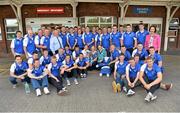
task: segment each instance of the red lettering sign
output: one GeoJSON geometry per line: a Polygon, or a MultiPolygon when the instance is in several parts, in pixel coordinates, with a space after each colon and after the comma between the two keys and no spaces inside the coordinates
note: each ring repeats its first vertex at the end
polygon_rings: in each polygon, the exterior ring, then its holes
{"type": "Polygon", "coordinates": [[[54,8],[50,8],[40,7],[42,8],[37,8],[37,14],[63,14],[64,12],[64,8],[56,8],[52,7],[54,8]]]}

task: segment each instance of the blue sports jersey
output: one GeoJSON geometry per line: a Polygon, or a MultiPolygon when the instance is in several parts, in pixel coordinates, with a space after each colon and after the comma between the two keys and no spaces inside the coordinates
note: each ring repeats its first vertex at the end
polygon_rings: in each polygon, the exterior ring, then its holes
{"type": "Polygon", "coordinates": [[[131,57],[131,56],[130,52],[126,50],[125,53],[123,53],[125,57],[125,59],[123,60],[128,61],[131,57]]]}
{"type": "Polygon", "coordinates": [[[45,58],[43,55],[44,61],[43,59],[42,65],[45,66],[48,64],[50,64],[51,60],[51,58],[52,57],[48,56],[45,58]]]}
{"type": "Polygon", "coordinates": [[[79,59],[77,63],[78,66],[82,67],[86,66],[87,59],[85,58],[81,59],[79,59]]]}
{"type": "MultiPolygon", "coordinates": [[[[40,43],[41,37],[38,35],[37,34],[38,38],[38,45],[40,45],[40,43]]],[[[41,50],[40,48],[36,48],[36,49],[39,53],[41,50]]]]}
{"type": "Polygon", "coordinates": [[[97,34],[96,37],[96,44],[98,47],[101,43],[101,40],[102,36],[101,38],[102,34],[97,34]]]}
{"type": "Polygon", "coordinates": [[[107,49],[106,50],[110,48],[110,34],[106,33],[108,34],[103,34],[102,37],[102,44],[103,48],[107,49]]]}
{"type": "Polygon", "coordinates": [[[58,76],[60,75],[60,70],[61,64],[57,63],[54,65],[52,63],[51,72],[52,74],[57,77],[58,76]]]}
{"type": "Polygon", "coordinates": [[[16,63],[15,62],[16,66],[14,73],[16,75],[20,75],[25,73],[28,68],[28,67],[27,63],[23,61],[20,65],[16,63]]]}
{"type": "Polygon", "coordinates": [[[75,53],[75,57],[77,57],[81,54],[79,53],[82,53],[82,50],[78,50],[80,51],[74,51],[75,53]]]}
{"type": "MultiPolygon", "coordinates": [[[[84,34],[83,33],[84,37],[85,44],[88,44],[92,42],[93,38],[96,38],[92,36],[94,36],[90,31],[89,34],[85,33],[84,34]]],[[[90,45],[90,46],[91,47],[93,44],[90,45]]]]}
{"type": "Polygon", "coordinates": [[[148,53],[144,48],[141,52],[137,50],[137,53],[136,51],[135,55],[138,54],[139,56],[140,61],[141,60],[145,60],[145,59],[148,55],[148,53]]]}
{"type": "Polygon", "coordinates": [[[70,62],[65,61],[65,65],[69,67],[67,68],[70,68],[74,66],[74,61],[72,60],[68,61],[70,62]]]}
{"type": "Polygon", "coordinates": [[[23,45],[23,39],[24,38],[20,39],[15,38],[14,43],[14,49],[15,53],[24,54],[23,45]]]}
{"type": "Polygon", "coordinates": [[[120,54],[118,50],[116,49],[112,52],[111,53],[111,60],[114,60],[119,57],[120,54]]]}
{"type": "Polygon", "coordinates": [[[65,55],[68,55],[66,54],[71,55],[72,55],[72,51],[70,50],[65,50],[65,55]]]}
{"type": "Polygon", "coordinates": [[[82,35],[78,35],[76,36],[77,42],[77,46],[78,44],[79,48],[82,48],[80,49],[84,48],[83,39],[82,40],[82,35]]]}
{"type": "Polygon", "coordinates": [[[162,58],[160,54],[156,53],[155,52],[153,56],[149,55],[153,58],[155,64],[159,65],[158,64],[158,62],[163,60],[162,59],[162,58]]]}
{"type": "Polygon", "coordinates": [[[75,43],[76,38],[74,34],[68,34],[67,37],[69,43],[71,48],[73,48],[73,47],[75,43]]]}
{"type": "Polygon", "coordinates": [[[61,37],[62,41],[63,47],[65,47],[67,43],[67,33],[63,34],[62,32],[58,35],[61,37]]]}
{"type": "Polygon", "coordinates": [[[59,57],[57,62],[60,63],[62,63],[64,60],[66,56],[65,54],[58,54],[58,58],[59,57]]]}
{"type": "Polygon", "coordinates": [[[129,77],[133,79],[135,79],[137,75],[137,74],[140,70],[140,67],[142,67],[138,64],[137,63],[133,69],[130,65],[129,68],[129,77]]]}
{"type": "Polygon", "coordinates": [[[123,35],[123,41],[124,45],[127,49],[132,48],[134,47],[134,43],[135,33],[134,32],[130,32],[130,33],[125,32],[123,35]]]}
{"type": "Polygon", "coordinates": [[[144,32],[137,31],[136,34],[137,42],[143,44],[144,46],[146,38],[146,36],[150,33],[146,30],[144,30],[144,32]]]}
{"type": "Polygon", "coordinates": [[[117,71],[120,75],[124,75],[126,71],[126,67],[128,64],[127,60],[126,62],[125,60],[122,65],[120,62],[117,64],[117,71]]]}
{"type": "Polygon", "coordinates": [[[113,44],[117,47],[120,48],[121,44],[120,43],[120,39],[122,35],[120,32],[116,32],[115,35],[112,31],[111,35],[111,39],[112,43],[113,44]]]}
{"type": "Polygon", "coordinates": [[[43,46],[47,46],[45,47],[49,50],[47,51],[50,51],[50,37],[43,36],[46,37],[44,39],[43,46]]]}
{"type": "Polygon", "coordinates": [[[33,54],[34,51],[36,51],[36,47],[34,41],[34,36],[33,38],[29,38],[29,36],[26,37],[28,38],[27,51],[28,53],[33,54]]]}
{"type": "Polygon", "coordinates": [[[41,76],[43,74],[45,67],[41,65],[37,68],[33,68],[32,74],[33,74],[37,77],[41,76]]]}
{"type": "Polygon", "coordinates": [[[144,71],[146,77],[147,76],[148,79],[151,80],[155,80],[157,77],[157,73],[161,72],[161,70],[158,66],[158,65],[154,63],[152,68],[153,69],[149,70],[147,65],[144,71]]]}

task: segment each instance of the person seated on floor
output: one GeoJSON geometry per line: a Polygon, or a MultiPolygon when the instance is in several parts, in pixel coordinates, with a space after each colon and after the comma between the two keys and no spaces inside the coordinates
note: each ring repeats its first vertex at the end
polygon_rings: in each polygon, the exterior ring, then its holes
{"type": "Polygon", "coordinates": [[[139,78],[140,80],[147,92],[147,94],[145,98],[145,101],[149,102],[154,100],[158,97],[154,95],[154,92],[161,87],[160,86],[162,79],[162,75],[163,77],[160,67],[155,63],[154,63],[153,59],[151,57],[147,57],[146,61],[147,63],[142,66],[140,72],[139,76],[140,76],[139,78]]]}
{"type": "Polygon", "coordinates": [[[48,81],[47,74],[48,76],[48,71],[44,66],[40,65],[40,63],[39,59],[35,59],[33,64],[33,68],[31,69],[30,67],[28,70],[28,75],[31,79],[31,81],[33,89],[35,89],[36,93],[37,98],[38,97],[41,96],[41,92],[40,88],[43,88],[43,90],[46,95],[50,94],[50,92],[48,88],[48,81]]]}
{"type": "Polygon", "coordinates": [[[72,53],[73,60],[76,60],[80,54],[81,52],[82,54],[82,50],[80,49],[78,45],[77,46],[76,44],[75,49],[72,53]]]}
{"type": "Polygon", "coordinates": [[[86,78],[87,76],[87,69],[89,66],[89,62],[85,57],[84,59],[84,55],[81,53],[80,53],[78,58],[75,62],[77,66],[77,70],[80,75],[81,78],[86,78]]]}
{"type": "Polygon", "coordinates": [[[57,62],[57,58],[54,56],[51,57],[51,62],[48,66],[48,68],[49,74],[48,72],[49,77],[49,81],[57,90],[57,94],[61,96],[66,95],[67,92],[66,87],[63,86],[63,81],[62,76],[60,72],[62,72],[60,71],[64,69],[60,67],[62,66],[61,64],[57,62]]]}
{"type": "Polygon", "coordinates": [[[28,58],[28,66],[31,70],[33,68],[33,64],[36,58],[37,60],[39,58],[38,53],[36,50],[34,53],[33,51],[32,57],[28,58]]]}
{"type": "Polygon", "coordinates": [[[16,55],[15,58],[15,62],[11,65],[10,70],[10,74],[9,81],[13,84],[13,88],[16,88],[17,84],[17,79],[21,80],[23,83],[23,84],[28,83],[30,83],[30,80],[28,76],[27,77],[27,72],[28,66],[26,62],[21,59],[23,58],[19,55],[16,55]]]}
{"type": "Polygon", "coordinates": [[[141,85],[140,81],[139,80],[139,74],[140,68],[141,66],[135,62],[134,57],[132,57],[129,59],[129,63],[126,67],[126,79],[124,79],[124,83],[126,90],[123,91],[127,91],[127,95],[126,93],[127,96],[131,96],[135,94],[135,91],[133,91],[134,88],[141,85]]]}
{"type": "Polygon", "coordinates": [[[97,64],[102,63],[104,57],[107,57],[107,53],[105,49],[100,45],[98,46],[97,57],[97,64]]]}
{"type": "Polygon", "coordinates": [[[70,55],[67,54],[64,61],[63,60],[61,68],[65,68],[62,72],[62,73],[64,77],[67,82],[67,85],[70,86],[71,85],[70,81],[68,77],[73,77],[74,81],[74,82],[77,86],[79,84],[77,80],[77,67],[72,59],[70,55]]]}
{"type": "Polygon", "coordinates": [[[97,64],[97,52],[95,46],[92,46],[91,49],[89,56],[89,70],[91,71],[96,69],[96,67],[95,67],[97,64]]]}
{"type": "Polygon", "coordinates": [[[121,92],[122,87],[124,89],[125,89],[123,80],[125,79],[126,75],[126,67],[128,64],[128,62],[124,60],[125,57],[123,53],[121,53],[119,57],[119,60],[115,63],[114,74],[114,82],[113,80],[112,85],[113,91],[114,93],[121,92]]]}
{"type": "Polygon", "coordinates": [[[58,50],[58,54],[56,54],[56,56],[58,64],[62,64],[62,63],[65,59],[66,55],[64,50],[65,49],[61,48],[58,50]]]}
{"type": "Polygon", "coordinates": [[[69,55],[67,54],[72,55],[72,52],[69,46],[67,44],[65,47],[65,55],[69,55]]]}

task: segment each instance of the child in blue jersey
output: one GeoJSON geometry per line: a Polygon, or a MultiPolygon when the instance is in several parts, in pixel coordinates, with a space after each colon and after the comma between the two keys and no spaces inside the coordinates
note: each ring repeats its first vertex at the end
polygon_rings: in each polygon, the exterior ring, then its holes
{"type": "Polygon", "coordinates": [[[103,28],[102,42],[103,49],[104,48],[105,48],[107,52],[108,56],[109,55],[110,41],[110,34],[107,33],[107,28],[103,28]]]}
{"type": "Polygon", "coordinates": [[[69,86],[71,85],[69,78],[68,80],[68,77],[73,77],[74,81],[74,82],[77,86],[79,84],[77,80],[77,67],[72,59],[70,55],[66,55],[66,57],[64,61],[62,63],[62,68],[64,68],[63,72],[61,73],[63,74],[65,79],[66,79],[68,87],[69,86]]]}
{"type": "Polygon", "coordinates": [[[16,80],[19,79],[24,83],[25,82],[30,83],[30,80],[28,76],[27,78],[27,72],[28,66],[26,62],[22,61],[22,59],[20,55],[16,55],[15,58],[15,62],[11,65],[10,70],[10,75],[9,79],[12,84],[13,84],[13,88],[16,88],[17,82],[16,80]]]}
{"type": "Polygon", "coordinates": [[[115,63],[114,74],[114,80],[116,80],[112,82],[112,86],[114,93],[120,92],[122,87],[124,90],[124,87],[123,79],[125,79],[126,73],[126,67],[128,64],[128,62],[124,60],[125,57],[123,53],[121,55],[120,53],[119,60],[115,63]]]}
{"type": "Polygon", "coordinates": [[[86,27],[85,32],[84,34],[83,32],[83,41],[84,45],[88,45],[89,49],[90,48],[94,45],[94,38],[96,38],[92,36],[94,36],[90,31],[89,27],[86,27]]]}
{"type": "Polygon", "coordinates": [[[86,78],[87,76],[87,69],[89,66],[89,61],[85,58],[84,57],[82,53],[80,53],[78,58],[75,62],[77,66],[78,72],[79,73],[81,78],[86,78]]]}
{"type": "Polygon", "coordinates": [[[57,60],[55,56],[52,56],[51,58],[51,62],[48,66],[48,69],[49,73],[48,74],[50,78],[49,77],[49,81],[57,90],[57,94],[61,96],[66,94],[67,90],[66,89],[63,85],[63,81],[61,73],[60,73],[62,69],[61,68],[62,65],[57,63],[57,60]]]}
{"type": "Polygon", "coordinates": [[[13,56],[19,55],[23,55],[24,53],[23,47],[23,43],[22,32],[20,31],[16,31],[16,35],[15,40],[14,38],[11,42],[11,46],[10,46],[12,54],[13,54],[13,56]]]}
{"type": "Polygon", "coordinates": [[[75,47],[75,49],[72,53],[72,56],[74,61],[77,59],[80,54],[81,52],[82,54],[82,51],[77,44],[75,47]]]}
{"type": "Polygon", "coordinates": [[[33,52],[36,51],[36,48],[34,40],[34,35],[32,30],[28,30],[28,34],[24,40],[23,39],[24,52],[25,52],[26,58],[32,57],[33,52]]]}
{"type": "Polygon", "coordinates": [[[115,71],[114,70],[115,61],[116,63],[118,60],[118,58],[120,54],[118,50],[116,49],[115,45],[111,45],[110,47],[110,51],[111,55],[110,53],[111,57],[110,56],[111,60],[110,64],[109,64],[111,68],[111,72],[115,71]]]}
{"type": "Polygon", "coordinates": [[[44,66],[40,65],[39,59],[35,59],[33,65],[33,69],[28,69],[28,75],[31,79],[31,81],[32,85],[36,92],[36,96],[41,96],[41,92],[40,88],[42,87],[44,92],[46,95],[50,93],[50,91],[48,89],[48,79],[47,77],[48,71],[44,66]]]}
{"type": "Polygon", "coordinates": [[[78,29],[78,33],[76,37],[77,41],[77,44],[81,50],[84,48],[83,38],[82,37],[82,33],[81,29],[78,29]]]}
{"type": "Polygon", "coordinates": [[[67,35],[66,31],[67,33],[65,26],[62,26],[61,29],[61,33],[60,31],[59,35],[62,39],[63,46],[64,48],[67,44],[67,35]]]}
{"type": "Polygon", "coordinates": [[[51,57],[52,56],[48,55],[48,51],[49,50],[45,49],[43,51],[43,56],[40,57],[40,65],[45,66],[47,69],[48,63],[49,65],[51,61],[51,57]]]}
{"type": "Polygon", "coordinates": [[[121,39],[122,35],[120,32],[119,33],[116,25],[113,25],[113,32],[111,34],[111,44],[116,45],[114,46],[118,49],[120,49],[121,45],[121,39]]]}
{"type": "Polygon", "coordinates": [[[72,27],[70,27],[70,32],[67,36],[67,43],[70,49],[70,50],[74,50],[75,47],[77,43],[76,35],[75,37],[74,31],[72,27]]]}
{"type": "Polygon", "coordinates": [[[139,43],[143,44],[144,47],[145,44],[146,36],[150,33],[148,31],[144,29],[144,25],[145,24],[141,23],[137,26],[139,27],[139,31],[136,32],[137,43],[139,43]]]}
{"type": "Polygon", "coordinates": [[[131,89],[133,89],[138,86],[140,86],[141,83],[139,81],[139,76],[140,66],[138,63],[137,65],[133,57],[131,59],[130,57],[129,63],[126,67],[126,79],[124,79],[124,84],[126,88],[127,92],[126,96],[127,94],[127,96],[131,96],[135,94],[135,92],[131,89]]]}
{"type": "Polygon", "coordinates": [[[144,47],[143,48],[143,44],[139,43],[138,42],[137,49],[134,50],[132,54],[132,56],[133,58],[135,54],[139,54],[141,62],[142,61],[143,61],[148,57],[148,53],[144,47]]]}
{"type": "Polygon", "coordinates": [[[132,32],[132,28],[130,24],[127,24],[126,27],[126,31],[122,36],[123,44],[130,53],[131,55],[133,51],[133,50],[137,45],[137,41],[136,36],[134,32],[132,32]]]}
{"type": "Polygon", "coordinates": [[[100,28],[99,27],[98,32],[95,38],[95,46],[97,49],[99,45],[102,45],[102,29],[100,28]]]}
{"type": "Polygon", "coordinates": [[[123,60],[128,61],[129,61],[129,60],[131,57],[131,55],[129,51],[127,51],[125,46],[123,45],[122,44],[120,53],[123,53],[125,55],[125,59],[123,60]]]}
{"type": "Polygon", "coordinates": [[[58,64],[62,64],[62,63],[65,59],[66,55],[64,50],[65,49],[61,48],[58,50],[58,54],[56,54],[56,56],[58,64]]]}
{"type": "Polygon", "coordinates": [[[154,92],[158,89],[160,88],[160,86],[162,79],[162,74],[161,70],[157,64],[152,61],[154,60],[150,57],[149,56],[146,60],[147,64],[145,64],[141,67],[140,74],[140,78],[139,78],[140,80],[147,92],[147,94],[145,98],[145,101],[149,102],[156,99],[157,97],[158,96],[154,96],[154,92]]]}

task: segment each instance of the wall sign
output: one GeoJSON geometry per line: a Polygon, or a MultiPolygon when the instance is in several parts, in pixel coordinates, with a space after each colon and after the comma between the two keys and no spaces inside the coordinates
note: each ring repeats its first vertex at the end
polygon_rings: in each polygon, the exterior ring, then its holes
{"type": "Polygon", "coordinates": [[[48,7],[50,8],[46,7],[39,7],[41,8],[37,8],[37,14],[63,14],[64,12],[64,8],[60,7],[50,7],[52,8],[48,7]]]}
{"type": "Polygon", "coordinates": [[[152,13],[152,8],[150,7],[146,7],[142,8],[138,7],[133,7],[133,13],[136,14],[148,14],[152,13]]]}

